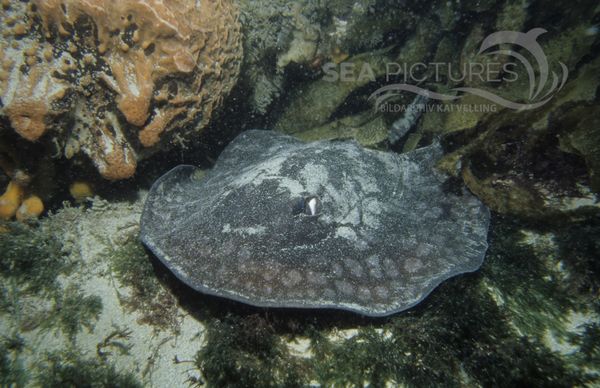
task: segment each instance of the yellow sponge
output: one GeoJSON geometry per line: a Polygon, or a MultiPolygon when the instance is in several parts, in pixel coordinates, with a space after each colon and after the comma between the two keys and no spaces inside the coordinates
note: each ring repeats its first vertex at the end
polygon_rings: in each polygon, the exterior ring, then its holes
{"type": "Polygon", "coordinates": [[[44,206],[42,201],[38,196],[32,195],[23,201],[16,213],[17,220],[21,221],[34,218],[38,218],[44,210],[44,206]]]}
{"type": "Polygon", "coordinates": [[[69,190],[72,197],[78,202],[86,199],[93,196],[93,191],[90,185],[86,182],[80,181],[76,181],[70,185],[69,190]]]}
{"type": "Polygon", "coordinates": [[[16,213],[18,209],[22,199],[23,193],[23,189],[17,182],[11,181],[8,185],[6,190],[2,196],[0,196],[0,219],[8,220],[12,218],[16,213]]]}

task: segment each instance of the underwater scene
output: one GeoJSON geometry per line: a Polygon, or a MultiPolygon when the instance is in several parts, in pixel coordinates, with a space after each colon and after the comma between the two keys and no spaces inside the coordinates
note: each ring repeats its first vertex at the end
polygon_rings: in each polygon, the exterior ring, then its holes
{"type": "Polygon", "coordinates": [[[592,0],[362,0],[1,0],[0,17],[0,387],[600,387],[600,2],[592,0]]]}

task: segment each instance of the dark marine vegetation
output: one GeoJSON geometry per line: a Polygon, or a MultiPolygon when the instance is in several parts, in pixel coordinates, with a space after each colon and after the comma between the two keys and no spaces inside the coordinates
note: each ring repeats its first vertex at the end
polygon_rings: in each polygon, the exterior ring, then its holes
{"type": "Polygon", "coordinates": [[[599,224],[565,226],[556,231],[556,251],[550,256],[524,240],[524,233],[551,231],[534,225],[520,225],[507,219],[497,218],[491,232],[491,248],[481,271],[448,281],[435,290],[429,299],[413,309],[385,319],[359,319],[333,313],[311,315],[295,313],[279,314],[275,311],[256,314],[223,315],[220,319],[208,321],[207,343],[198,353],[195,362],[209,386],[223,386],[245,382],[256,383],[260,386],[281,386],[287,377],[300,386],[314,381],[324,385],[362,385],[367,381],[373,386],[382,386],[389,382],[414,386],[460,386],[469,385],[494,386],[546,386],[563,387],[599,383],[598,374],[585,371],[597,364],[600,354],[598,323],[586,323],[574,331],[567,322],[570,314],[592,314],[600,312],[597,296],[599,282],[596,251],[592,236],[600,231],[599,224]],[[308,357],[299,357],[281,344],[309,338],[308,357]],[[555,267],[561,261],[571,275],[561,278],[555,267]],[[568,350],[561,350],[549,340],[549,332],[556,341],[562,341],[568,350]]]}

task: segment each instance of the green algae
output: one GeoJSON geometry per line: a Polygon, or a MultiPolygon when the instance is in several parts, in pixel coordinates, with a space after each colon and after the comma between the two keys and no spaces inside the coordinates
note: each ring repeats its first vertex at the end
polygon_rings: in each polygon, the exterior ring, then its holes
{"type": "MultiPolygon", "coordinates": [[[[91,331],[102,310],[102,302],[100,296],[84,294],[74,282],[63,286],[61,279],[69,276],[76,272],[77,264],[69,259],[60,242],[52,232],[37,225],[29,225],[18,223],[7,223],[2,225],[6,230],[0,234],[0,276],[2,280],[2,295],[0,315],[10,314],[14,335],[4,338],[0,347],[0,385],[20,387],[32,384],[39,386],[88,386],[92,387],[113,386],[111,381],[134,382],[128,377],[123,377],[111,367],[97,362],[74,357],[72,351],[50,354],[43,364],[35,365],[33,371],[25,367],[25,353],[35,351],[19,333],[27,333],[37,329],[43,332],[54,331],[63,333],[68,341],[66,344],[69,349],[76,349],[76,336],[83,329],[91,331]]],[[[120,386],[140,386],[133,384],[124,384],[120,386]]]]}
{"type": "Polygon", "coordinates": [[[74,350],[67,350],[60,352],[52,352],[45,355],[39,366],[39,371],[35,379],[43,386],[60,388],[67,387],[75,387],[106,388],[110,387],[133,388],[142,387],[142,385],[131,373],[124,373],[117,371],[114,365],[105,361],[94,358],[86,358],[81,354],[74,350]]]}
{"type": "Polygon", "coordinates": [[[73,342],[77,333],[83,328],[90,330],[102,311],[102,303],[99,296],[84,295],[74,283],[64,288],[58,280],[59,276],[67,276],[73,272],[76,264],[70,261],[57,238],[41,228],[19,223],[10,223],[5,226],[8,230],[0,235],[0,249],[3,253],[0,260],[0,275],[3,279],[0,306],[0,313],[12,315],[18,327],[25,332],[38,328],[61,331],[73,342]],[[37,302],[38,307],[32,309],[28,307],[31,298],[41,298],[49,303],[37,302]]]}
{"type": "Polygon", "coordinates": [[[131,373],[123,373],[116,370],[114,365],[101,358],[85,357],[74,348],[42,354],[32,370],[26,368],[21,354],[26,346],[25,341],[20,337],[16,336],[15,338],[5,339],[0,343],[0,387],[21,387],[32,386],[55,387],[89,387],[100,388],[117,387],[126,388],[143,387],[131,373]]]}
{"type": "Polygon", "coordinates": [[[129,388],[142,387],[141,383],[131,374],[117,371],[114,365],[104,360],[92,357],[85,357],[73,348],[60,351],[50,352],[42,355],[33,370],[27,369],[24,364],[21,353],[25,344],[17,349],[9,345],[9,341],[5,340],[0,345],[0,387],[21,387],[32,386],[55,387],[78,387],[103,388],[114,387],[129,388]]]}
{"type": "Polygon", "coordinates": [[[201,349],[196,356],[195,363],[200,370],[208,385],[217,387],[230,386],[274,387],[284,386],[288,387],[301,386],[302,368],[300,362],[294,359],[288,355],[279,337],[275,335],[275,331],[268,321],[257,315],[251,315],[242,319],[238,317],[230,316],[209,322],[209,327],[206,337],[206,346],[201,349]]]}
{"type": "Polygon", "coordinates": [[[153,298],[160,286],[160,284],[155,274],[151,263],[142,245],[135,241],[129,241],[124,244],[116,247],[105,255],[111,260],[111,270],[115,276],[122,284],[133,288],[136,296],[143,298],[153,298]]]}
{"type": "Polygon", "coordinates": [[[16,335],[12,338],[5,338],[0,344],[0,387],[24,387],[30,379],[30,375],[26,370],[23,364],[23,360],[19,355],[24,345],[23,340],[20,336],[16,335]],[[15,342],[16,339],[19,346],[14,346],[15,342]]]}
{"type": "Polygon", "coordinates": [[[47,328],[58,327],[71,341],[75,341],[76,335],[84,328],[91,332],[94,323],[99,317],[102,310],[102,302],[100,297],[96,295],[87,295],[82,292],[75,286],[71,285],[64,290],[64,292],[54,298],[54,305],[44,319],[42,325],[47,328]]]}
{"type": "Polygon", "coordinates": [[[120,295],[120,302],[131,311],[138,311],[141,315],[140,322],[149,324],[157,328],[169,328],[177,332],[178,324],[176,313],[176,301],[173,295],[165,289],[162,283],[166,277],[157,276],[153,264],[141,243],[134,239],[129,239],[124,244],[112,247],[105,255],[110,264],[110,270],[122,287],[132,290],[130,295],[120,295]]]}
{"type": "MultiPolygon", "coordinates": [[[[59,275],[69,273],[73,265],[67,261],[57,237],[44,233],[38,228],[17,222],[11,223],[0,223],[1,227],[6,228],[5,232],[0,233],[0,272],[0,276],[10,282],[18,283],[21,293],[29,295],[38,295],[56,292],[60,287],[56,280],[59,275]]],[[[3,295],[8,291],[4,286],[3,295]]]]}

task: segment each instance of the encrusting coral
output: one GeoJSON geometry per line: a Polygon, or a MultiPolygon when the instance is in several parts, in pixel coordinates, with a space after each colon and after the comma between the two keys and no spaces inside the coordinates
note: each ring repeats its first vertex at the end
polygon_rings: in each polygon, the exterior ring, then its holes
{"type": "Polygon", "coordinates": [[[69,159],[81,152],[89,157],[103,177],[113,180],[128,178],[134,174],[138,160],[156,150],[169,147],[166,132],[183,138],[207,126],[212,114],[236,82],[242,54],[240,28],[237,9],[228,1],[212,1],[192,2],[180,0],[152,1],[76,0],[33,0],[28,2],[4,2],[0,18],[3,31],[0,37],[0,116],[5,116],[14,130],[26,140],[52,142],[63,156],[69,159]]]}

